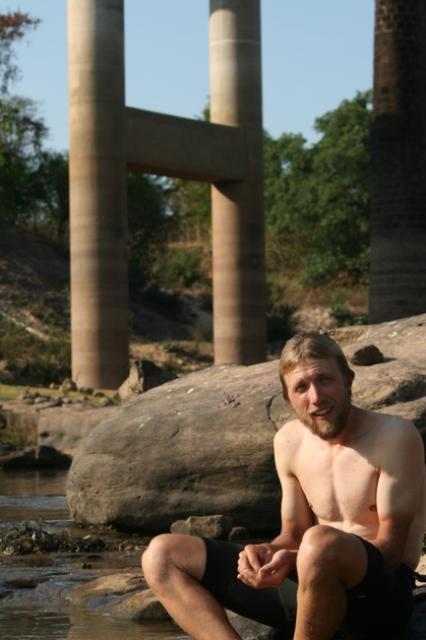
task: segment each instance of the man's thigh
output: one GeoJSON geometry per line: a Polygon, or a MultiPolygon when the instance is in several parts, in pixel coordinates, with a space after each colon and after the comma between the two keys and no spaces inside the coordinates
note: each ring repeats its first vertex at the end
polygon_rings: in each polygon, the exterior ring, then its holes
{"type": "Polygon", "coordinates": [[[379,550],[367,541],[362,540],[368,556],[368,566],[366,575],[358,585],[348,591],[348,608],[342,632],[342,637],[370,639],[384,638],[391,640],[401,637],[408,622],[412,611],[412,599],[413,577],[411,570],[403,565],[395,572],[391,571],[387,566],[379,550]]]}
{"type": "Polygon", "coordinates": [[[224,607],[246,617],[283,631],[284,633],[281,637],[290,637],[285,633],[288,629],[285,610],[281,601],[278,590],[274,588],[262,589],[255,589],[241,582],[237,577],[238,556],[243,547],[235,543],[203,538],[206,547],[207,555],[206,569],[201,583],[224,607]]]}

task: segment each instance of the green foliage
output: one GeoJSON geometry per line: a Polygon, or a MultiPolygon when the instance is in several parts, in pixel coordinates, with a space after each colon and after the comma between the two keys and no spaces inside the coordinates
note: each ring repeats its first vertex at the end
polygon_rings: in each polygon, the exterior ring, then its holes
{"type": "Polygon", "coordinates": [[[204,256],[203,251],[195,249],[191,250],[175,249],[171,249],[165,251],[158,257],[154,267],[155,278],[157,283],[169,289],[182,288],[189,288],[198,283],[205,283],[205,277],[203,272],[202,263],[204,256]]]}
{"type": "Polygon", "coordinates": [[[42,143],[47,131],[42,121],[36,115],[34,104],[28,99],[17,97],[5,97],[0,100],[0,219],[16,224],[27,220],[36,213],[40,201],[43,197],[43,185],[41,169],[42,161],[42,143]]]}
{"type": "Polygon", "coordinates": [[[368,263],[370,192],[370,158],[371,92],[357,93],[354,99],[344,101],[334,110],[317,119],[314,127],[322,135],[317,143],[308,148],[302,135],[284,134],[277,140],[265,137],[265,192],[267,235],[275,237],[275,245],[280,244],[289,264],[294,265],[300,276],[301,283],[305,285],[315,285],[343,274],[357,281],[365,281],[367,277],[368,263]]]}
{"type": "Polygon", "coordinates": [[[174,179],[169,190],[169,204],[173,219],[173,226],[174,236],[182,240],[189,241],[199,241],[210,237],[211,213],[210,185],[206,183],[189,181],[178,179],[174,179]]]}
{"type": "Polygon", "coordinates": [[[68,154],[64,153],[43,151],[40,156],[40,161],[38,174],[41,192],[35,221],[47,231],[49,236],[65,244],[68,238],[69,212],[69,169],[68,154]]]}
{"type": "Polygon", "coordinates": [[[131,291],[138,291],[151,282],[155,262],[158,256],[158,246],[164,242],[170,222],[166,212],[164,188],[161,182],[154,178],[139,174],[129,174],[127,182],[128,217],[129,243],[129,284],[131,291]]]}
{"type": "Polygon", "coordinates": [[[351,313],[349,309],[345,305],[341,303],[333,303],[330,308],[331,316],[335,319],[339,326],[362,325],[368,323],[368,316],[361,314],[355,314],[351,313]]]}
{"type": "Polygon", "coordinates": [[[25,35],[28,30],[37,26],[39,20],[20,12],[0,14],[0,220],[15,224],[24,224],[38,215],[41,201],[47,199],[44,192],[42,144],[47,132],[44,122],[37,114],[35,104],[29,99],[10,94],[10,84],[19,76],[19,70],[15,63],[13,45],[25,35]]]}

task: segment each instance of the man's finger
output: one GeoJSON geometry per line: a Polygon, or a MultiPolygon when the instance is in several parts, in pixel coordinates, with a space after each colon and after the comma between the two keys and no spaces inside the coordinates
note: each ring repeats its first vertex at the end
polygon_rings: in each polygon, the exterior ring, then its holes
{"type": "Polygon", "coordinates": [[[253,571],[253,569],[250,564],[246,555],[245,551],[243,551],[239,554],[238,565],[238,571],[241,572],[249,571],[253,571]]]}
{"type": "Polygon", "coordinates": [[[261,568],[261,563],[258,556],[258,551],[254,545],[247,545],[245,548],[245,556],[247,559],[248,564],[253,571],[257,571],[261,568]]]}
{"type": "Polygon", "coordinates": [[[249,565],[252,569],[257,572],[265,562],[268,562],[272,554],[266,546],[258,545],[248,545],[244,548],[249,565]]]}

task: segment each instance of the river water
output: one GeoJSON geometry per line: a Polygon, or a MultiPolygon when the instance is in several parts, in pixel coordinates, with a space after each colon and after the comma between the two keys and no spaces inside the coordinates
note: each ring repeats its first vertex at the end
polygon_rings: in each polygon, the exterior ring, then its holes
{"type": "MultiPolygon", "coordinates": [[[[125,572],[138,566],[139,554],[127,555],[110,553],[97,555],[90,571],[82,569],[82,558],[74,554],[49,554],[15,557],[0,557],[0,640],[188,640],[188,636],[169,623],[160,623],[149,625],[135,623],[88,611],[81,608],[70,608],[64,611],[60,599],[61,591],[90,579],[120,571],[125,572]],[[43,599],[40,601],[40,589],[24,588],[26,584],[30,585],[31,581],[42,583],[43,599]],[[12,593],[17,595],[3,597],[8,585],[22,585],[12,593]]],[[[52,473],[37,471],[4,472],[0,470],[0,530],[23,521],[33,521],[42,517],[44,527],[50,530],[61,529],[72,526],[65,496],[66,473],[52,473]]]]}

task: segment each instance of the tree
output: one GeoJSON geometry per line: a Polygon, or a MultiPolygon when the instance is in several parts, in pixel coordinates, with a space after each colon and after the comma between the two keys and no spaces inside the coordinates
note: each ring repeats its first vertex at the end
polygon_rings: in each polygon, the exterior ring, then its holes
{"type": "Polygon", "coordinates": [[[33,102],[21,97],[12,96],[0,100],[0,218],[10,223],[16,224],[29,219],[36,209],[43,192],[40,176],[40,168],[42,156],[42,143],[47,131],[42,120],[37,118],[33,102]]]}
{"type": "Polygon", "coordinates": [[[42,195],[42,187],[40,179],[40,170],[42,155],[42,142],[48,132],[42,120],[37,116],[34,104],[30,99],[10,95],[9,90],[10,83],[17,78],[19,70],[14,61],[13,45],[25,35],[26,31],[37,26],[40,21],[24,13],[16,12],[0,15],[0,218],[11,223],[20,223],[33,214],[42,195]]]}
{"type": "Polygon", "coordinates": [[[312,252],[306,267],[306,276],[308,280],[326,279],[344,272],[358,280],[367,278],[369,251],[369,226],[371,191],[371,125],[372,121],[371,102],[371,91],[356,94],[355,99],[343,101],[337,109],[324,115],[316,120],[315,129],[323,135],[314,148],[312,193],[315,199],[315,207],[307,212],[306,223],[313,222],[309,242],[312,252]]]}
{"type": "Polygon", "coordinates": [[[211,214],[210,184],[202,182],[196,182],[179,179],[174,179],[171,187],[169,191],[169,203],[170,209],[174,218],[174,226],[175,232],[179,239],[186,241],[201,241],[210,238],[211,214]]]}
{"type": "Polygon", "coordinates": [[[68,236],[69,214],[69,169],[68,154],[57,152],[49,152],[43,151],[40,158],[40,163],[38,173],[38,179],[40,182],[40,200],[38,210],[38,221],[48,232],[54,239],[64,244],[67,243],[68,236]]]}
{"type": "Polygon", "coordinates": [[[129,280],[130,288],[134,291],[138,290],[149,284],[160,247],[167,235],[166,231],[169,223],[169,219],[166,212],[166,204],[163,186],[160,180],[152,177],[134,173],[129,173],[127,183],[129,250],[129,280]]]}
{"type": "Polygon", "coordinates": [[[23,13],[19,12],[9,12],[5,14],[0,14],[0,94],[3,96],[8,94],[9,84],[19,76],[19,69],[14,61],[15,55],[13,48],[13,44],[22,39],[28,30],[34,28],[40,23],[39,19],[31,17],[28,13],[23,13]]]}
{"type": "Polygon", "coordinates": [[[358,280],[366,279],[368,266],[370,191],[370,168],[371,92],[356,93],[355,99],[343,101],[339,106],[316,120],[315,129],[321,136],[318,142],[308,148],[301,134],[284,134],[277,140],[265,139],[265,192],[267,236],[276,263],[281,260],[281,266],[289,265],[299,273],[302,283],[311,285],[328,280],[342,274],[358,280]]]}
{"type": "Polygon", "coordinates": [[[310,201],[311,193],[308,186],[312,173],[312,151],[306,146],[306,142],[301,134],[294,134],[284,133],[277,139],[273,139],[266,133],[264,140],[264,184],[267,254],[267,261],[269,268],[283,270],[293,273],[301,270],[304,251],[300,251],[304,241],[304,236],[300,222],[305,210],[313,205],[310,201]]]}

